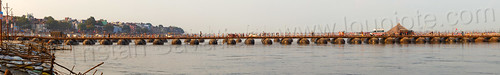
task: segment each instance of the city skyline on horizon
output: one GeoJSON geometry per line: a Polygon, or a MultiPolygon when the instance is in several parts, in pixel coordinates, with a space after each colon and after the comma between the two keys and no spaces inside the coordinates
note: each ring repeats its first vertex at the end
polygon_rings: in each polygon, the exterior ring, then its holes
{"type": "Polygon", "coordinates": [[[499,12],[494,10],[500,6],[493,3],[499,3],[493,0],[477,1],[454,1],[457,3],[447,3],[453,0],[439,1],[424,0],[422,1],[408,1],[386,0],[380,1],[358,0],[351,1],[339,0],[331,1],[327,0],[311,1],[292,0],[292,1],[277,0],[269,1],[262,0],[250,1],[239,1],[217,0],[210,1],[194,0],[188,0],[182,1],[174,0],[162,1],[158,0],[146,1],[120,0],[108,0],[102,1],[96,0],[76,1],[54,0],[41,1],[35,0],[3,0],[2,5],[9,2],[9,7],[13,7],[14,15],[19,16],[27,13],[31,13],[37,18],[42,18],[46,16],[52,16],[59,20],[68,17],[76,19],[85,19],[92,16],[98,19],[104,19],[113,22],[137,22],[152,23],[153,25],[176,26],[183,28],[185,31],[195,33],[200,31],[216,33],[220,31],[225,32],[256,32],[283,32],[288,31],[292,32],[297,31],[305,32],[305,30],[327,31],[369,31],[375,28],[382,28],[388,30],[403,18],[405,18],[403,26],[418,31],[427,31],[431,30],[448,31],[453,31],[454,29],[467,30],[481,30],[498,31],[500,27],[497,18],[499,12]],[[430,26],[429,23],[424,24],[430,18],[419,18],[418,15],[425,16],[429,14],[435,16],[435,25],[430,26]],[[484,10],[486,17],[483,19],[482,15],[475,15],[477,10],[484,10]],[[457,20],[457,24],[450,24],[449,17],[451,11],[452,21],[457,20]],[[449,6],[438,6],[443,3],[449,6]],[[84,4],[92,4],[85,7],[84,4]],[[420,19],[425,21],[416,21],[420,19]]]}

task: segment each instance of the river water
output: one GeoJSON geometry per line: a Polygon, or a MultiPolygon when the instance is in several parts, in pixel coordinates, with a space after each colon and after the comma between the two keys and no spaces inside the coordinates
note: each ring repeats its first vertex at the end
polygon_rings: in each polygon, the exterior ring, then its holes
{"type": "MultiPolygon", "coordinates": [[[[326,45],[318,45],[314,44],[306,45],[298,45],[295,43],[286,46],[278,44],[268,45],[263,45],[258,42],[251,46],[240,43],[236,45],[210,45],[206,44],[194,45],[170,45],[170,42],[163,45],[148,45],[143,46],[131,45],[113,45],[109,46],[101,45],[87,46],[83,45],[73,46],[73,50],[66,50],[56,51],[56,62],[69,68],[76,64],[74,70],[77,72],[84,72],[90,68],[104,61],[103,65],[97,68],[97,75],[102,72],[106,75],[169,75],[173,74],[190,75],[275,75],[289,74],[298,75],[500,75],[500,44],[496,43],[436,44],[378,44],[374,45],[366,44],[359,44],[353,45],[349,44],[341,45],[330,44],[326,45]]],[[[58,66],[57,70],[69,73],[58,66]]],[[[94,70],[89,72],[94,73],[94,70]]]]}

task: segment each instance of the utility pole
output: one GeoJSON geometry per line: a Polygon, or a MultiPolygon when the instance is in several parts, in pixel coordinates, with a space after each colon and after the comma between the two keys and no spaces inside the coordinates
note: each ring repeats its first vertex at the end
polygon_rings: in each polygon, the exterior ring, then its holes
{"type": "Polygon", "coordinates": [[[14,14],[12,10],[14,9],[12,7],[10,10],[10,15],[13,17],[10,18],[12,23],[11,22],[11,26],[12,30],[10,31],[15,32],[14,30],[16,25],[14,17],[14,14]]]}
{"type": "Polygon", "coordinates": [[[3,25],[3,13],[1,9],[2,7],[2,0],[0,0],[0,44],[3,45],[3,29],[2,31],[3,27],[2,28],[3,25]]]}
{"type": "MultiPolygon", "coordinates": [[[[9,23],[10,25],[9,14],[9,10],[10,6],[9,8],[8,3],[6,3],[6,7],[4,7],[6,12],[6,18],[5,16],[6,20],[5,18],[6,23],[5,21],[6,27],[7,30],[5,35],[9,36],[10,31],[9,27],[10,29],[9,23]]],[[[2,12],[2,14],[3,14],[3,13],[2,12]]],[[[8,38],[7,37],[7,39],[8,39],[8,38]]]]}
{"type": "Polygon", "coordinates": [[[14,15],[12,10],[14,9],[12,8],[11,7],[9,11],[10,15],[10,19],[9,17],[10,24],[10,28],[13,28],[9,31],[13,32],[14,30],[13,31],[15,24],[14,19],[14,15]]]}

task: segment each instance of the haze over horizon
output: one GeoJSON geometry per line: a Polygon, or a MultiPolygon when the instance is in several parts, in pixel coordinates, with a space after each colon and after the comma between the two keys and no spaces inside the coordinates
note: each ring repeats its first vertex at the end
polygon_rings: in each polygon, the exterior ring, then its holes
{"type": "Polygon", "coordinates": [[[219,31],[224,32],[227,28],[227,32],[247,32],[247,26],[249,32],[260,32],[264,31],[268,32],[289,31],[291,32],[298,31],[304,32],[308,27],[310,32],[315,27],[317,27],[316,32],[325,31],[370,31],[375,28],[383,27],[386,30],[397,24],[396,19],[400,22],[402,18],[407,17],[403,21],[403,26],[416,31],[426,31],[430,30],[447,31],[453,31],[456,29],[468,31],[474,30],[479,31],[500,31],[500,28],[498,19],[500,12],[496,11],[500,6],[500,2],[495,0],[390,0],[293,0],[2,0],[4,5],[9,2],[9,7],[12,7],[15,16],[25,15],[30,12],[37,18],[42,18],[46,16],[52,16],[57,19],[64,19],[64,17],[70,17],[76,19],[85,19],[92,16],[98,19],[105,19],[111,22],[119,21],[124,22],[148,22],[154,25],[175,26],[182,27],[185,31],[196,33],[200,31],[217,33],[219,31]],[[487,14],[482,13],[476,14],[477,9],[487,14]],[[435,20],[431,22],[432,16],[435,16],[435,20]],[[425,18],[426,15],[430,15],[430,17],[425,18]]]}

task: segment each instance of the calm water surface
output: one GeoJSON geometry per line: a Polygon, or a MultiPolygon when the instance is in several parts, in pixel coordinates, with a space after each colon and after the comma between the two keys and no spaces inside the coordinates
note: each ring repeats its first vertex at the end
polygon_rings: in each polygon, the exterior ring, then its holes
{"type": "MultiPolygon", "coordinates": [[[[79,72],[83,72],[101,62],[105,62],[105,64],[97,68],[99,74],[101,72],[108,75],[153,75],[176,74],[201,75],[211,74],[214,75],[273,75],[277,74],[312,75],[411,75],[500,75],[500,43],[462,44],[409,44],[405,45],[397,44],[385,44],[370,45],[366,44],[354,45],[347,44],[343,45],[317,45],[313,44],[305,46],[300,46],[295,43],[293,45],[285,46],[279,44],[265,45],[255,42],[258,44],[251,46],[241,44],[233,45],[208,45],[202,44],[197,46],[191,45],[170,45],[170,42],[165,45],[150,45],[142,46],[130,45],[124,46],[118,45],[106,46],[102,45],[88,46],[81,45],[77,46],[73,46],[73,50],[59,51],[56,52],[57,62],[70,68],[76,64],[75,71],[79,72]]],[[[61,68],[56,68],[60,71],[65,71],[61,68]]]]}

